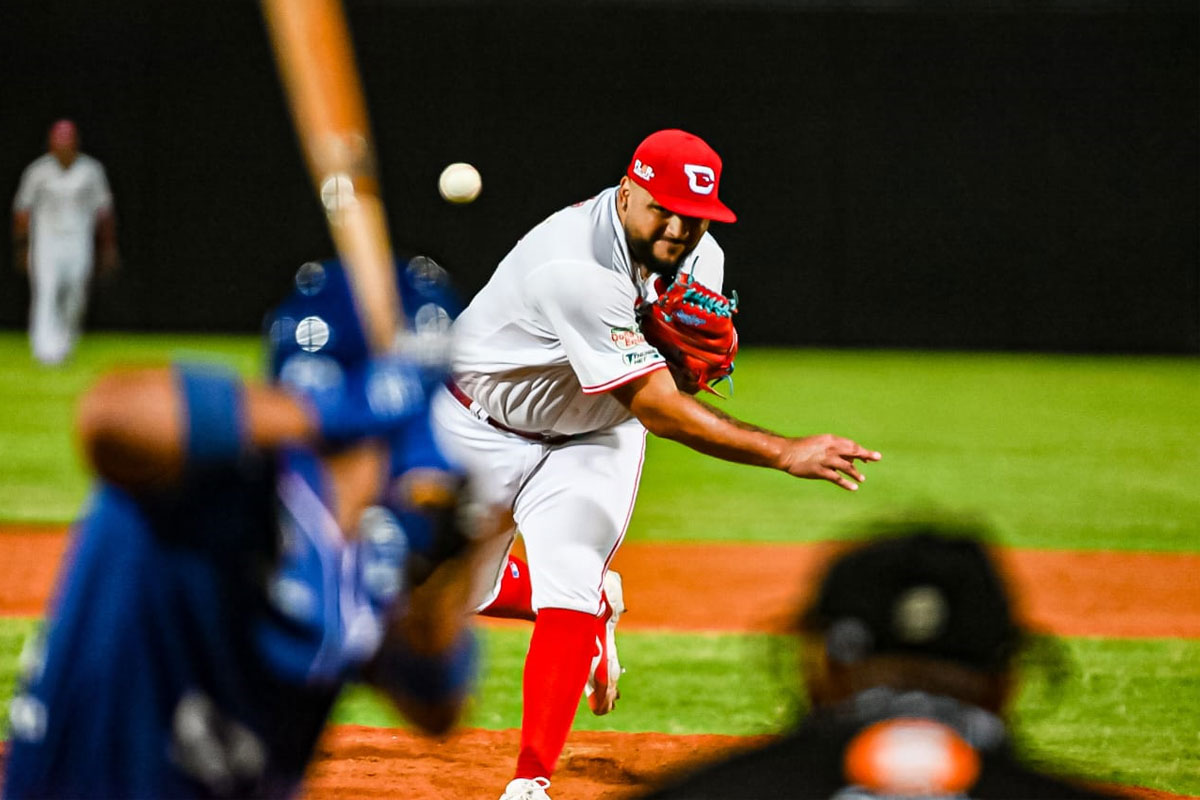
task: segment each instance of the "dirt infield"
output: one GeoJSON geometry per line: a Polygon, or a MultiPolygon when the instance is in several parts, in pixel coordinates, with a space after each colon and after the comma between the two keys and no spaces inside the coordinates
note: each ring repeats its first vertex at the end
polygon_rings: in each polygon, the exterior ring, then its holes
{"type": "MultiPolygon", "coordinates": [[[[836,545],[636,544],[623,545],[613,564],[625,576],[626,600],[631,612],[622,626],[681,630],[724,630],[773,631],[785,629],[802,600],[802,588],[810,585],[836,545]]],[[[1018,612],[1032,628],[1061,635],[1078,636],[1200,638],[1200,555],[1003,549],[998,557],[1019,601],[1018,612]]]]}
{"type": "Polygon", "coordinates": [[[0,530],[0,616],[36,616],[42,614],[49,596],[58,567],[66,546],[67,539],[60,526],[23,526],[7,525],[0,530]]]}
{"type": "MultiPolygon", "coordinates": [[[[802,599],[802,588],[808,585],[837,545],[627,544],[619,550],[613,566],[624,574],[629,614],[622,623],[622,630],[653,629],[684,631],[783,631],[802,599]]],[[[1035,629],[1062,635],[1083,636],[1200,638],[1200,555],[1121,552],[1054,551],[1002,549],[999,556],[1020,600],[1020,615],[1035,629]]],[[[0,616],[33,616],[43,613],[66,542],[61,528],[26,526],[0,527],[0,616]]]]}
{"type": "MultiPolygon", "coordinates": [[[[445,740],[429,740],[404,731],[347,725],[330,728],[320,744],[301,793],[302,800],[367,800],[371,798],[415,800],[493,800],[502,789],[518,745],[519,731],[464,730],[445,740]]],[[[633,800],[676,770],[764,743],[771,737],[678,736],[656,733],[573,732],[564,750],[552,787],[554,796],[568,800],[633,800]]],[[[1182,796],[1146,788],[1106,786],[1109,790],[1142,800],[1195,800],[1182,796]]],[[[0,780],[2,784],[5,743],[0,741],[0,780]]]]}
{"type": "MultiPolygon", "coordinates": [[[[328,731],[307,779],[303,800],[341,800],[402,797],[410,800],[495,800],[511,770],[519,739],[519,731],[463,731],[446,741],[430,741],[399,730],[341,726],[328,731]]],[[[628,800],[639,795],[673,771],[767,741],[769,737],[677,736],[655,733],[572,732],[553,782],[552,797],[568,800],[628,800]]],[[[1106,787],[1143,800],[1185,800],[1182,796],[1136,787],[1106,787]]]]}
{"type": "MultiPolygon", "coordinates": [[[[835,545],[718,545],[629,543],[621,549],[613,566],[624,573],[629,614],[621,629],[776,631],[785,629],[802,598],[800,587],[808,585],[835,545]]],[[[1200,638],[1200,555],[1003,550],[1000,558],[1021,601],[1020,613],[1031,627],[1063,635],[1130,636],[1200,638]]],[[[305,800],[398,797],[414,800],[442,798],[495,798],[511,771],[519,732],[466,730],[445,741],[430,741],[399,730],[341,726],[326,733],[304,793],[305,800]]],[[[554,796],[576,800],[617,800],[631,797],[672,770],[762,740],[722,736],[574,732],[567,746],[554,782],[554,796]]],[[[0,527],[0,616],[39,616],[45,607],[66,539],[58,527],[0,527]]],[[[1137,788],[1130,795],[1151,800],[1178,796],[1137,788]]]]}
{"type": "MultiPolygon", "coordinates": [[[[352,798],[454,798],[495,800],[510,774],[519,739],[519,731],[466,730],[445,741],[431,741],[401,731],[345,726],[331,729],[320,746],[319,757],[311,769],[304,797],[308,800],[340,800],[352,798]]],[[[629,797],[675,767],[764,741],[764,737],[742,738],[723,736],[676,736],[652,733],[575,732],[566,746],[554,782],[554,796],[576,800],[615,800],[629,797]]]]}

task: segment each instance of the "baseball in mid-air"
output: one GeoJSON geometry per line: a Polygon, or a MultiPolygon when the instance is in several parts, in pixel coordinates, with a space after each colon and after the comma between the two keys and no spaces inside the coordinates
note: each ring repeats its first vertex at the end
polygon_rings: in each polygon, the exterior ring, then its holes
{"type": "Polygon", "coordinates": [[[476,199],[480,193],[482,186],[481,176],[477,169],[469,163],[461,162],[456,162],[448,165],[441,173],[438,180],[438,188],[441,195],[446,201],[457,204],[469,203],[476,199]]]}

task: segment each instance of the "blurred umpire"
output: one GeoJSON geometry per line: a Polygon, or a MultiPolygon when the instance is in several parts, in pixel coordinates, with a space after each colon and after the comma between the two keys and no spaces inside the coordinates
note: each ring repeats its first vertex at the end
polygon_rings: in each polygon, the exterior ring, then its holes
{"type": "MultiPolygon", "coordinates": [[[[473,669],[476,646],[464,620],[474,550],[457,526],[461,477],[434,446],[428,421],[426,391],[442,377],[435,346],[371,357],[342,268],[334,261],[303,265],[294,291],[267,319],[270,382],[250,382],[208,365],[109,373],[83,396],[78,413],[79,437],[100,482],[75,528],[42,642],[25,653],[23,684],[12,704],[5,798],[128,798],[284,797],[294,795],[328,714],[345,681],[364,680],[384,690],[410,719],[427,731],[443,732],[457,719],[473,669]]],[[[396,274],[419,331],[405,340],[416,345],[435,343],[457,309],[439,267],[416,258],[396,274]]]]}
{"type": "Polygon", "coordinates": [[[1002,714],[1015,686],[1011,667],[1023,636],[1013,619],[1008,594],[988,554],[975,538],[927,526],[866,543],[834,560],[800,622],[804,636],[805,678],[813,710],[795,731],[762,749],[745,753],[685,778],[650,797],[663,800],[818,798],[840,800],[871,800],[875,798],[1086,798],[1115,797],[1037,772],[1017,761],[1002,714]]]}

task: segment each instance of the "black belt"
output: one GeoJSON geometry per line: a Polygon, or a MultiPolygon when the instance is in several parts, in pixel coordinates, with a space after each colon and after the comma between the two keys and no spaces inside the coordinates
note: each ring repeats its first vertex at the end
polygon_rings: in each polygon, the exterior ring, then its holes
{"type": "Polygon", "coordinates": [[[573,435],[536,433],[518,430],[505,425],[486,414],[479,405],[472,400],[452,379],[446,379],[445,385],[453,397],[473,414],[497,429],[518,436],[527,440],[550,445],[560,445],[577,438],[573,435]]]}

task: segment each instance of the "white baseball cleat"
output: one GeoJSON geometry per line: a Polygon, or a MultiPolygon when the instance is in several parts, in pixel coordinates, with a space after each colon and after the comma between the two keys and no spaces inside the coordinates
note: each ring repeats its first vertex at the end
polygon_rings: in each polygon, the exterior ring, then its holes
{"type": "Polygon", "coordinates": [[[550,781],[544,777],[530,778],[518,778],[511,781],[507,786],[499,800],[551,800],[545,790],[550,786],[550,781]]]}
{"type": "Polygon", "coordinates": [[[603,587],[610,609],[610,615],[606,621],[604,639],[597,638],[598,654],[593,658],[585,690],[590,708],[595,715],[602,716],[612,711],[619,696],[618,680],[623,671],[618,660],[615,638],[615,629],[620,617],[626,610],[623,598],[623,582],[619,573],[610,570],[604,576],[603,587]]]}

